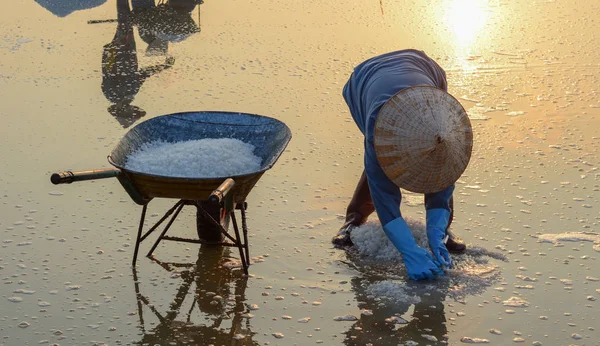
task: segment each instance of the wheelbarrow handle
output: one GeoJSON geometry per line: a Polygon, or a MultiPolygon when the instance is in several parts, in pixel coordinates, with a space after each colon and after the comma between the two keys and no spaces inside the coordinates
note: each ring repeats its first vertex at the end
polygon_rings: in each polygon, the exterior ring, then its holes
{"type": "Polygon", "coordinates": [[[230,190],[234,187],[235,183],[235,181],[231,178],[227,178],[217,189],[213,191],[209,197],[209,201],[213,202],[214,203],[220,203],[230,190]]]}
{"type": "Polygon", "coordinates": [[[76,181],[81,181],[106,178],[115,177],[119,175],[121,171],[115,168],[104,168],[106,169],[101,169],[82,171],[77,172],[67,171],[60,172],[52,174],[50,178],[51,182],[56,185],[61,184],[69,184],[76,181]]]}

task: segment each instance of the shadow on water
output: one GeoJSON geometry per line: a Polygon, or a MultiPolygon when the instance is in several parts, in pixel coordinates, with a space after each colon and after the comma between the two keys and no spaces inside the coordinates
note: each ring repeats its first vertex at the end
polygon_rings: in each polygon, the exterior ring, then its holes
{"type": "Polygon", "coordinates": [[[248,309],[244,303],[248,277],[239,270],[234,270],[226,265],[229,260],[229,248],[205,245],[200,248],[196,263],[169,263],[153,258],[154,262],[166,270],[172,276],[179,276],[181,284],[166,311],[159,311],[158,307],[168,305],[143,294],[145,288],[143,282],[138,280],[137,272],[133,268],[133,276],[138,308],[139,322],[143,337],[135,344],[144,345],[206,345],[210,344],[245,345],[259,345],[252,338],[254,334],[250,329],[248,309]]]}
{"type": "MultiPolygon", "coordinates": [[[[176,0],[162,1],[157,5],[154,0],[132,0],[130,5],[128,0],[116,0],[117,14],[117,28],[112,41],[103,47],[102,60],[102,81],[101,86],[104,96],[112,104],[108,107],[108,111],[125,129],[146,115],[145,111],[132,103],[144,83],[152,76],[173,66],[175,62],[175,58],[169,54],[169,43],[182,41],[194,34],[200,32],[200,25],[193,20],[192,15],[193,11],[198,5],[202,4],[202,0],[176,0]],[[137,50],[134,34],[134,26],[137,26],[139,35],[147,45],[145,52],[146,56],[165,57],[162,63],[139,68],[137,50]]],[[[93,24],[114,22],[116,20],[95,20],[88,23],[93,24]]]]}

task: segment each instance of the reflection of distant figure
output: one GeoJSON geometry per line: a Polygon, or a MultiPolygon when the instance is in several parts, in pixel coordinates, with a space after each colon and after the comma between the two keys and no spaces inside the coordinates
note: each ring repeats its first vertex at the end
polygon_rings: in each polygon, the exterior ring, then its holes
{"type": "Polygon", "coordinates": [[[59,17],[65,17],[74,12],[80,10],[85,10],[100,6],[106,2],[106,0],[35,0],[37,3],[55,15],[59,17]]]}
{"type": "MultiPolygon", "coordinates": [[[[146,9],[142,11],[136,11],[135,19],[135,23],[138,27],[140,33],[150,34],[154,37],[164,41],[173,42],[179,42],[184,40],[196,33],[200,32],[200,26],[192,19],[192,11],[204,1],[200,0],[169,0],[167,1],[161,1],[158,6],[146,6],[146,9]]],[[[142,0],[142,2],[148,2],[148,0],[142,0]]]]}
{"type": "MultiPolygon", "coordinates": [[[[414,291],[410,289],[409,285],[404,286],[409,294],[413,292],[420,301],[414,305],[412,316],[404,315],[409,311],[412,304],[411,302],[387,302],[379,297],[374,297],[369,294],[366,289],[375,280],[362,278],[354,278],[351,283],[356,296],[356,300],[361,303],[360,308],[372,311],[372,316],[363,315],[351,326],[345,334],[344,344],[348,346],[373,344],[380,345],[392,345],[405,344],[409,341],[414,341],[420,344],[439,345],[448,345],[447,330],[444,308],[445,290],[440,287],[428,289],[421,285],[413,285],[414,291]],[[404,316],[404,323],[397,323],[386,319],[396,316],[404,316]],[[423,335],[430,336],[427,340],[423,335]]],[[[444,285],[442,281],[437,281],[436,286],[444,285]]]]}
{"type": "MultiPolygon", "coordinates": [[[[146,51],[146,55],[151,56],[162,55],[166,55],[168,51],[168,41],[157,37],[155,34],[143,28],[138,28],[138,32],[143,41],[148,44],[146,51]]],[[[155,9],[156,5],[154,0],[131,0],[132,10],[134,17],[138,16],[142,13],[146,11],[151,11],[155,9]]]]}
{"type": "Polygon", "coordinates": [[[140,69],[139,70],[133,30],[133,16],[129,6],[128,0],[117,0],[117,30],[112,41],[104,47],[102,58],[102,90],[105,96],[112,104],[108,110],[119,122],[122,126],[126,128],[145,115],[145,111],[131,104],[145,80],[154,74],[171,67],[175,59],[167,56],[165,63],[140,69]]]}

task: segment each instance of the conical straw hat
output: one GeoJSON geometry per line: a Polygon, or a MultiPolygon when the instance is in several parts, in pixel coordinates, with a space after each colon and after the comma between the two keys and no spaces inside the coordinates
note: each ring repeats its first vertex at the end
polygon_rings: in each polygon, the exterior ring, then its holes
{"type": "Polygon", "coordinates": [[[393,96],[381,107],[375,123],[374,138],[375,152],[380,165],[387,176],[400,188],[419,193],[429,193],[438,192],[448,187],[457,181],[468,165],[472,151],[473,139],[471,124],[466,112],[462,106],[454,97],[440,89],[428,86],[417,86],[404,89],[393,96]]]}

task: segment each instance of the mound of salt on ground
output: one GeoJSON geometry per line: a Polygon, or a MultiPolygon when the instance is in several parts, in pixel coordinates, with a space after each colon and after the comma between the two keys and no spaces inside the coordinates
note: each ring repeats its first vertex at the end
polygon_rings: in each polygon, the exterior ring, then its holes
{"type": "MultiPolygon", "coordinates": [[[[372,275],[379,276],[378,281],[383,277],[387,279],[367,289],[376,290],[369,293],[390,297],[397,300],[410,301],[412,292],[406,291],[389,279],[405,281],[406,271],[402,261],[402,256],[386,236],[379,222],[370,221],[352,230],[351,238],[355,246],[349,248],[347,253],[359,270],[372,275]]],[[[420,286],[418,291],[425,292],[434,292],[439,291],[456,299],[461,299],[467,295],[477,294],[489,287],[501,276],[498,265],[490,263],[490,259],[505,261],[509,261],[503,254],[468,244],[466,253],[459,255],[451,254],[453,262],[453,268],[445,270],[447,280],[437,280],[431,281],[431,287],[420,286]]],[[[429,251],[424,220],[405,217],[407,222],[418,245],[429,251]]]]}
{"type": "Polygon", "coordinates": [[[208,138],[204,139],[170,143],[162,141],[157,141],[146,143],[128,157],[125,168],[138,172],[163,176],[189,178],[207,178],[226,177],[251,173],[258,171],[261,166],[261,159],[254,154],[254,146],[237,139],[227,138],[208,138]]]}
{"type": "MultiPolygon", "coordinates": [[[[351,231],[351,239],[360,255],[375,260],[394,261],[398,261],[402,259],[401,255],[385,234],[379,222],[368,222],[351,231]]],[[[425,226],[421,221],[409,218],[405,218],[409,226],[418,245],[427,249],[428,247],[425,226]]]]}
{"type": "Polygon", "coordinates": [[[538,242],[543,243],[550,243],[559,244],[562,242],[594,242],[593,249],[596,251],[600,252],[600,234],[591,232],[565,232],[567,233],[553,234],[544,234],[537,236],[538,242]]]}

